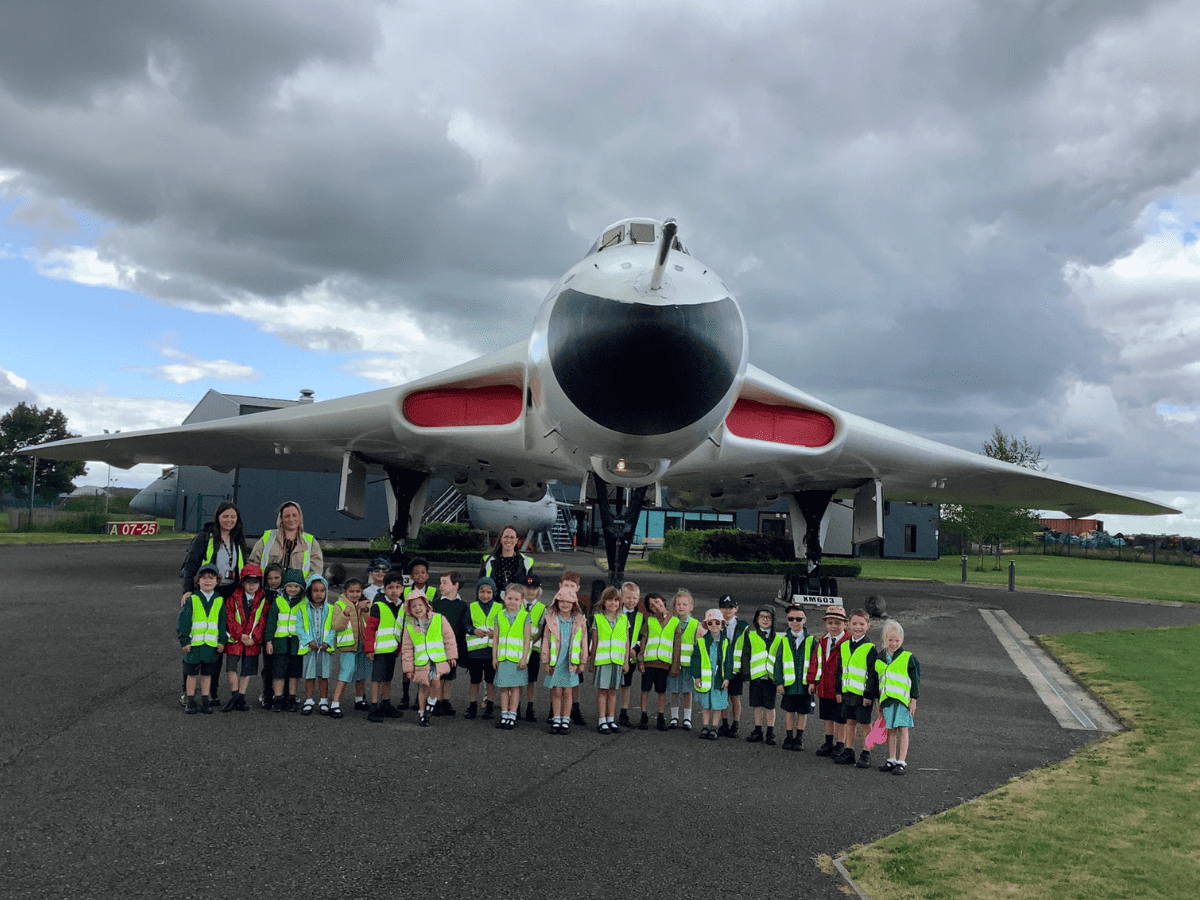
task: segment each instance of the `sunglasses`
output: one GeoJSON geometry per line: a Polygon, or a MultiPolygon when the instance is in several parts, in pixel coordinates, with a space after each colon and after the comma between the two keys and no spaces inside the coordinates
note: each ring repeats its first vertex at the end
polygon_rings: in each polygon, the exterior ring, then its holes
{"type": "Polygon", "coordinates": [[[796,622],[803,623],[807,620],[802,617],[792,617],[787,617],[787,621],[792,622],[796,622]]]}

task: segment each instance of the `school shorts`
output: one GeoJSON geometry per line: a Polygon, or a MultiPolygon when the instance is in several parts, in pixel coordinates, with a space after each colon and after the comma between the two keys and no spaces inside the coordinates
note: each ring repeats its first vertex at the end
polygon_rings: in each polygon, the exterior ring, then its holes
{"type": "Polygon", "coordinates": [[[491,658],[467,658],[467,666],[470,676],[471,685],[477,685],[484,681],[489,685],[494,684],[495,676],[495,668],[491,658]]]}
{"type": "Polygon", "coordinates": [[[540,671],[540,663],[541,657],[540,652],[532,651],[529,656],[527,667],[529,678],[529,683],[534,686],[537,683],[540,671]]]}
{"type": "Polygon", "coordinates": [[[652,690],[658,694],[663,694],[667,692],[667,682],[669,675],[669,670],[665,668],[652,667],[647,666],[642,674],[641,687],[642,693],[648,693],[652,690]]]}
{"type": "Polygon", "coordinates": [[[743,693],[744,677],[739,674],[730,678],[727,692],[729,697],[741,697],[743,693]]]}
{"type": "Polygon", "coordinates": [[[766,678],[762,678],[749,681],[749,707],[754,708],[774,710],[777,693],[777,687],[772,679],[766,678]]]}
{"type": "Polygon", "coordinates": [[[391,683],[394,678],[398,653],[392,653],[376,653],[373,660],[371,682],[391,683]]]}
{"type": "Polygon", "coordinates": [[[873,703],[864,705],[862,696],[854,694],[843,694],[843,721],[868,725],[872,723],[873,703]]]}
{"type": "Polygon", "coordinates": [[[184,676],[210,676],[219,675],[221,663],[220,657],[215,659],[201,662],[189,663],[183,661],[183,668],[184,676]]]}
{"type": "Polygon", "coordinates": [[[621,683],[622,687],[628,688],[632,685],[634,676],[636,671],[636,666],[631,664],[628,670],[624,674],[621,683]]]}
{"type": "Polygon", "coordinates": [[[838,724],[844,724],[846,721],[843,711],[843,705],[835,699],[818,697],[818,715],[821,720],[832,721],[838,724]]]}
{"type": "Polygon", "coordinates": [[[786,694],[781,698],[780,707],[784,712],[803,715],[810,713],[812,708],[811,695],[805,691],[797,694],[786,694]]]}
{"type": "Polygon", "coordinates": [[[240,676],[250,676],[257,675],[259,670],[259,656],[235,655],[227,655],[225,668],[227,673],[234,673],[240,676]]]}

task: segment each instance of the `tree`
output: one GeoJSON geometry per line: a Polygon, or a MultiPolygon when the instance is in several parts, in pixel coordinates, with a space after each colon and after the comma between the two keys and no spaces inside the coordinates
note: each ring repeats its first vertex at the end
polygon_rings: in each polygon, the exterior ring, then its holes
{"type": "MultiPolygon", "coordinates": [[[[28,503],[31,484],[32,457],[17,457],[16,451],[30,445],[78,436],[68,432],[66,416],[60,411],[50,408],[43,410],[22,402],[0,418],[0,495],[12,497],[23,503],[28,503]]],[[[74,489],[73,480],[85,473],[85,464],[81,462],[39,459],[37,463],[35,497],[45,502],[51,501],[61,494],[68,493],[74,489]]]]}
{"type": "MultiPolygon", "coordinates": [[[[1003,543],[1019,539],[1037,529],[1037,516],[1030,510],[984,504],[958,505],[947,504],[941,507],[941,517],[945,527],[962,535],[964,540],[964,555],[968,544],[975,543],[980,546],[979,570],[983,569],[983,544],[995,545],[996,550],[996,568],[1000,569],[1000,550],[1003,543]]],[[[1006,435],[996,425],[991,439],[983,443],[983,451],[986,456],[1040,471],[1046,468],[1041,461],[1041,448],[1035,448],[1024,438],[1006,435]]]]}

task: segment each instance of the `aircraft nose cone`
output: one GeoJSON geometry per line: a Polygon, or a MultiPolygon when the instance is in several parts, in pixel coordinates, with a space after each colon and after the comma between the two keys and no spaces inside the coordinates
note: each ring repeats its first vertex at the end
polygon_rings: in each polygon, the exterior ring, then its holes
{"type": "Polygon", "coordinates": [[[736,376],[743,347],[743,327],[740,314],[732,297],[701,304],[656,305],[623,303],[567,289],[558,298],[548,324],[549,357],[555,377],[571,402],[594,422],[619,433],[638,436],[665,435],[691,425],[709,413],[731,387],[736,376]]]}

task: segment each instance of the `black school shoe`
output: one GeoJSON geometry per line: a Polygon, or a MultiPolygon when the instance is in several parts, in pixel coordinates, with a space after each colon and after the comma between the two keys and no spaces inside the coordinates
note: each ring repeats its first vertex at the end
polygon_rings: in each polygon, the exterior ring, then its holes
{"type": "Polygon", "coordinates": [[[868,750],[863,750],[855,764],[859,769],[866,769],[870,767],[870,754],[868,750]]]}
{"type": "Polygon", "coordinates": [[[372,723],[382,723],[385,718],[380,709],[378,704],[372,704],[366,720],[372,723]]]}
{"type": "Polygon", "coordinates": [[[746,742],[753,743],[762,742],[764,739],[762,728],[758,726],[755,726],[750,735],[745,738],[746,742]]]}
{"type": "Polygon", "coordinates": [[[470,702],[468,707],[464,714],[464,719],[475,719],[478,714],[478,705],[476,701],[470,702]]]}
{"type": "Polygon", "coordinates": [[[627,709],[622,709],[619,714],[618,720],[617,724],[621,726],[632,727],[632,723],[629,717],[627,709]]]}
{"type": "Polygon", "coordinates": [[[583,717],[578,703],[573,703],[570,715],[570,721],[582,727],[587,727],[587,722],[583,717]]]}
{"type": "Polygon", "coordinates": [[[199,712],[199,708],[194,698],[195,697],[186,697],[184,704],[184,713],[188,715],[194,715],[199,712]]]}
{"type": "Polygon", "coordinates": [[[891,773],[896,767],[896,762],[889,760],[882,765],[878,766],[878,770],[883,773],[891,773]]]}
{"type": "Polygon", "coordinates": [[[442,700],[440,703],[441,714],[445,717],[455,717],[458,712],[454,709],[450,700],[442,700]]]}
{"type": "Polygon", "coordinates": [[[239,695],[235,693],[230,696],[230,698],[220,710],[224,713],[233,712],[237,707],[237,702],[239,695]]]}
{"type": "Polygon", "coordinates": [[[533,703],[529,702],[526,706],[525,715],[525,722],[535,723],[537,719],[535,712],[533,703]]]}
{"type": "Polygon", "coordinates": [[[211,715],[213,711],[213,705],[211,699],[206,696],[201,698],[200,714],[211,715]]]}
{"type": "Polygon", "coordinates": [[[736,739],[739,734],[739,723],[735,722],[730,725],[728,733],[728,737],[736,739]]]}
{"type": "Polygon", "coordinates": [[[833,762],[838,765],[852,765],[856,764],[856,759],[854,751],[852,747],[845,747],[841,753],[834,757],[833,762]]]}
{"type": "Polygon", "coordinates": [[[660,713],[657,716],[656,726],[658,731],[666,731],[667,729],[665,718],[664,714],[660,713]]]}
{"type": "Polygon", "coordinates": [[[481,718],[486,720],[494,717],[494,701],[486,701],[481,718]]]}
{"type": "Polygon", "coordinates": [[[648,714],[646,712],[642,712],[638,727],[639,730],[648,730],[649,726],[648,714]]]}

